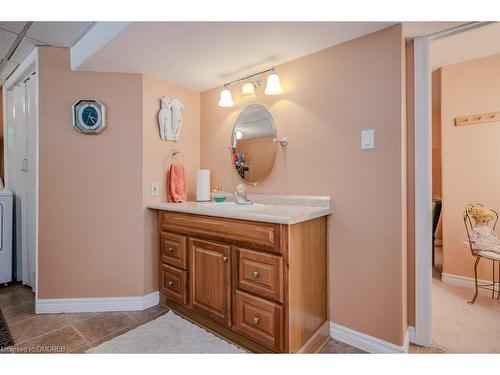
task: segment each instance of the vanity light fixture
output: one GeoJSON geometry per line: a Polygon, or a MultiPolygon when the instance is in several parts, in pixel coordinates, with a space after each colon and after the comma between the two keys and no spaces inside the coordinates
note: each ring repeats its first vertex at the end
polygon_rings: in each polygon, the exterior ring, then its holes
{"type": "Polygon", "coordinates": [[[256,83],[252,82],[247,82],[242,86],[241,97],[247,99],[252,99],[256,98],[255,89],[255,87],[256,83]]]}
{"type": "Polygon", "coordinates": [[[232,97],[231,91],[228,89],[226,85],[225,85],[223,90],[221,91],[220,95],[220,99],[218,105],[221,107],[232,107],[234,104],[232,97]]]}
{"type": "Polygon", "coordinates": [[[280,79],[279,75],[273,69],[271,73],[268,77],[267,80],[267,84],[264,92],[265,92],[266,95],[278,95],[283,93],[283,90],[281,86],[280,79]]]}
{"type": "Polygon", "coordinates": [[[270,73],[267,79],[267,84],[264,93],[267,95],[278,95],[284,92],[282,89],[279,76],[274,67],[239,79],[234,80],[228,83],[224,84],[224,88],[221,90],[219,104],[220,107],[232,107],[234,104],[229,86],[238,82],[248,81],[242,85],[241,96],[243,98],[256,98],[255,89],[261,85],[261,75],[266,73],[270,73]]]}

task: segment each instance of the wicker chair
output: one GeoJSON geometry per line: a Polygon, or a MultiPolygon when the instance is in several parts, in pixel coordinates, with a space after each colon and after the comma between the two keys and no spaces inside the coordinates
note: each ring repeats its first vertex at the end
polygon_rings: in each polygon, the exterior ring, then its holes
{"type": "MultiPolygon", "coordinates": [[[[500,299],[500,254],[492,251],[483,250],[474,252],[471,240],[471,235],[473,227],[473,220],[470,215],[470,210],[474,205],[468,204],[463,215],[464,223],[466,228],[469,246],[472,255],[476,258],[474,266],[475,282],[475,293],[473,299],[467,303],[474,304],[477,298],[479,288],[490,290],[492,293],[492,300],[495,296],[495,291],[497,294],[497,299],[500,299]],[[493,269],[492,274],[492,283],[478,283],[477,268],[480,261],[483,258],[487,260],[491,260],[493,269]],[[496,262],[499,262],[498,278],[495,282],[495,266],[496,262]]],[[[495,219],[490,221],[488,224],[494,231],[499,217],[497,212],[493,210],[489,210],[495,214],[495,219]]],[[[484,207],[482,204],[478,203],[476,205],[480,205],[484,207]]]]}

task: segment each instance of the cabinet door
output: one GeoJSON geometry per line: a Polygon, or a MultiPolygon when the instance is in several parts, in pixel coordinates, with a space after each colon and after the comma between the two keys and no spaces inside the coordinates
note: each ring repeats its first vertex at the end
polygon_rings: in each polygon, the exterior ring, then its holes
{"type": "Polygon", "coordinates": [[[229,312],[230,310],[230,262],[229,258],[230,254],[230,246],[220,244],[203,240],[191,239],[189,243],[191,264],[191,301],[193,309],[198,311],[208,316],[213,319],[229,326],[230,322],[229,312]]]}

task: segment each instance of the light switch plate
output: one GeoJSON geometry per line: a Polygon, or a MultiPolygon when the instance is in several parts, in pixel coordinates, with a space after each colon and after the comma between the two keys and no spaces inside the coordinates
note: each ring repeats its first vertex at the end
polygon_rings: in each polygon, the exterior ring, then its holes
{"type": "Polygon", "coordinates": [[[361,133],[361,149],[374,149],[374,129],[371,129],[367,130],[362,130],[361,133]]]}
{"type": "Polygon", "coordinates": [[[157,182],[155,182],[150,184],[150,192],[151,196],[159,196],[159,183],[157,182]]]}

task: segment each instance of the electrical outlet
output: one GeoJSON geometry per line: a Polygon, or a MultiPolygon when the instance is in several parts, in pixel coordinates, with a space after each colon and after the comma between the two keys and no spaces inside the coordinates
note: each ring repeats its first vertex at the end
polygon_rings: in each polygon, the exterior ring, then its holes
{"type": "Polygon", "coordinates": [[[151,196],[159,196],[159,183],[157,182],[155,182],[150,184],[150,192],[151,196]]]}

